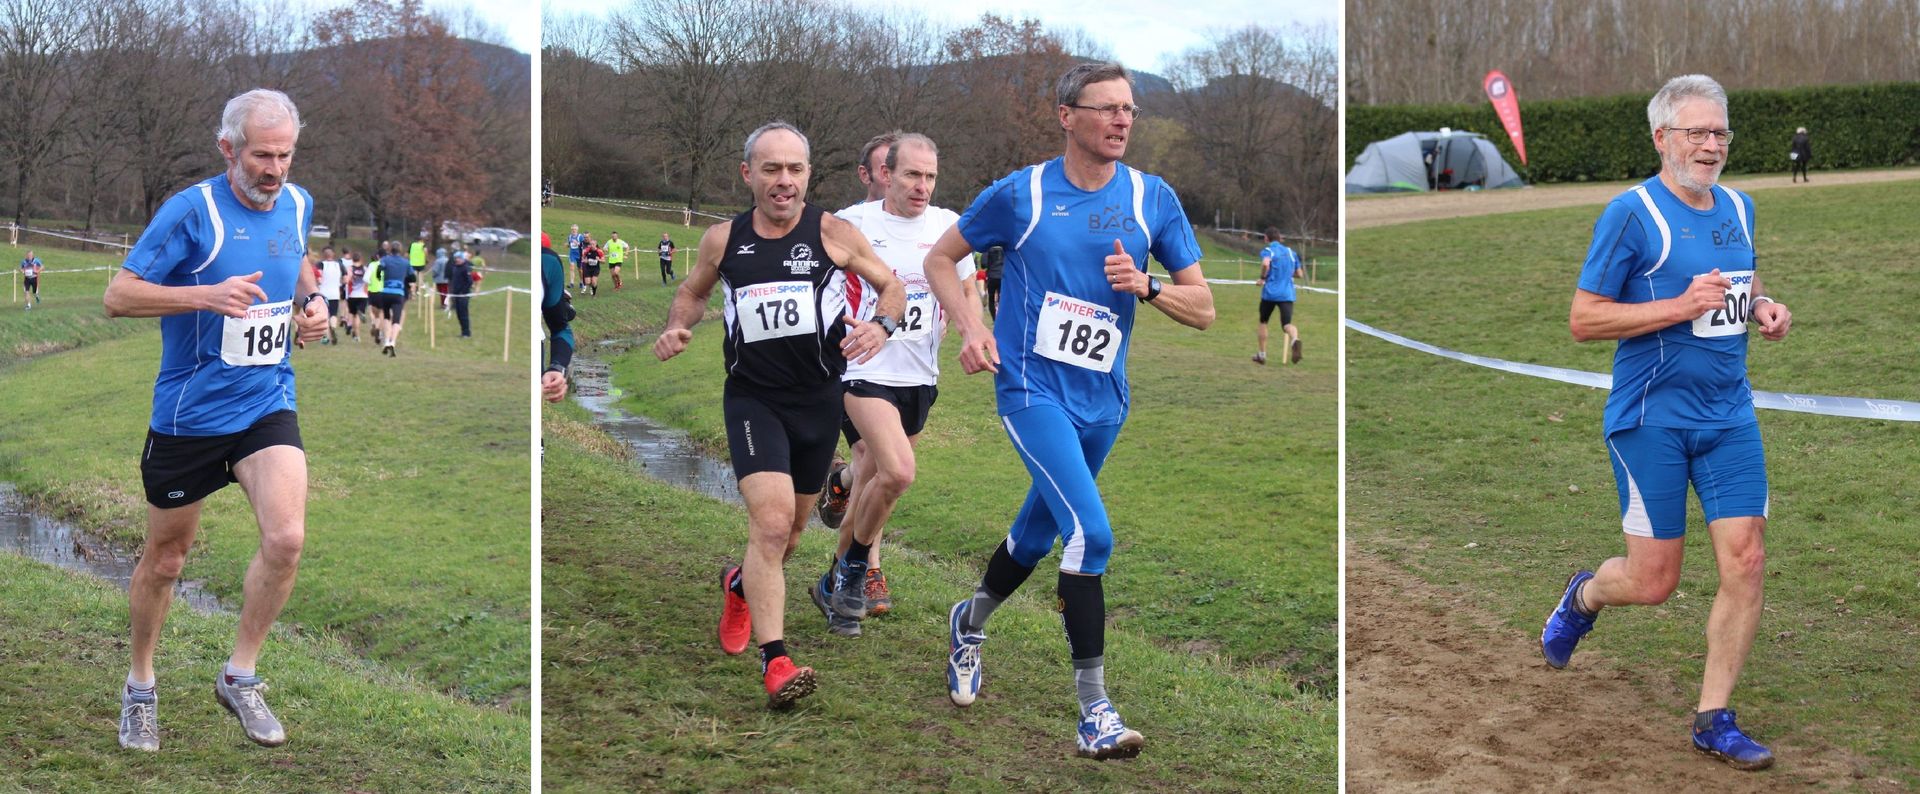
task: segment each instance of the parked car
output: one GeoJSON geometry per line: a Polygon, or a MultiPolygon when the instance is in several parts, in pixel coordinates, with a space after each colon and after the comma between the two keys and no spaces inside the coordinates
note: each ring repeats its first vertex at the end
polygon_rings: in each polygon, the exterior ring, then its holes
{"type": "Polygon", "coordinates": [[[483,227],[468,231],[462,235],[461,239],[470,245],[479,245],[504,247],[521,238],[521,234],[514,230],[497,227],[483,227]]]}
{"type": "Polygon", "coordinates": [[[332,235],[329,227],[324,225],[315,225],[310,228],[309,236],[313,238],[331,239],[332,235]]]}

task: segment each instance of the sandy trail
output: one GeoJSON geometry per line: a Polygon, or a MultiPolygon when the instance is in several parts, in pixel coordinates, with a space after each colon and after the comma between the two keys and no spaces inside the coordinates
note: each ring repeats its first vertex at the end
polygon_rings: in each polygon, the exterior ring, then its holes
{"type": "MultiPolygon", "coordinates": [[[[1634,183],[1617,183],[1552,185],[1517,189],[1412,194],[1368,198],[1346,202],[1346,226],[1349,230],[1429,220],[1585,205],[1602,205],[1634,183]]],[[[1920,169],[1902,169],[1826,172],[1811,185],[1848,185],[1920,179],[1920,169]]],[[[1723,181],[1728,186],[1745,191],[1794,186],[1788,175],[1733,176],[1723,181]]]]}
{"type": "Polygon", "coordinates": [[[1769,743],[1777,757],[1775,768],[1760,772],[1741,772],[1691,750],[1683,709],[1691,705],[1693,683],[1674,682],[1650,688],[1623,664],[1593,653],[1579,652],[1568,669],[1556,671],[1544,664],[1534,634],[1512,630],[1472,604],[1471,594],[1430,584],[1349,545],[1346,566],[1346,766],[1349,792],[1590,790],[1643,792],[1678,791],[1754,792],[1812,788],[1875,791],[1905,791],[1899,782],[1872,777],[1872,764],[1829,747],[1808,747],[1777,739],[1769,743]],[[1657,702],[1651,688],[1683,692],[1685,702],[1657,702]]]}

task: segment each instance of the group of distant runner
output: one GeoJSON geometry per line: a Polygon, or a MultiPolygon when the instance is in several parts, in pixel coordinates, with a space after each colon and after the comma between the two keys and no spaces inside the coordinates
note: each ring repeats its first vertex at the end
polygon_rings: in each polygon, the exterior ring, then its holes
{"type": "MultiPolygon", "coordinates": [[[[604,243],[589,233],[583,233],[578,224],[573,224],[566,240],[569,271],[567,275],[567,288],[578,287],[584,295],[597,295],[602,267],[606,269],[616,290],[623,288],[623,268],[633,247],[616,232],[610,232],[604,243]]],[[[663,233],[657,247],[662,285],[670,284],[677,278],[674,272],[674,256],[677,248],[669,233],[663,233]]]]}
{"type": "Polygon", "coordinates": [[[381,242],[370,258],[348,248],[337,253],[331,245],[323,247],[316,262],[311,260],[320,294],[327,302],[329,310],[328,334],[319,344],[338,344],[343,328],[349,339],[358,343],[364,326],[385,356],[396,357],[406,306],[429,277],[435,286],[434,296],[440,308],[458,320],[461,338],[471,337],[469,298],[484,276],[485,258],[465,250],[438,248],[429,264],[424,238],[406,249],[396,241],[381,242]]]}

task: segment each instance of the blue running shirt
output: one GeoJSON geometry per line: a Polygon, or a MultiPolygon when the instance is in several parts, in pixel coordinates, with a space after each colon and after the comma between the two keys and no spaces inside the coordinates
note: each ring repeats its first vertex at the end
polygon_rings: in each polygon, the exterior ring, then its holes
{"type": "Polygon", "coordinates": [[[168,435],[205,436],[240,432],[271,412],[296,409],[294,374],[287,355],[293,336],[294,291],[304,258],[313,202],[305,190],[288,182],[271,211],[258,212],[239,203],[224,174],[189,187],[164,202],[125,259],[123,268],[149,283],[172,287],[216,284],[234,276],[262,272],[258,285],[267,295],[266,301],[254,305],[246,318],[231,318],[212,311],[195,311],[161,318],[163,352],[154,390],[151,429],[168,435]]]}
{"type": "Polygon", "coordinates": [[[1756,422],[1746,367],[1747,323],[1752,313],[1752,283],[1757,261],[1752,242],[1753,204],[1747,195],[1718,185],[1713,188],[1714,209],[1703,211],[1685,205],[1656,176],[1612,199],[1595,225],[1592,242],[1577,287],[1626,304],[1674,298],[1684,292],[1695,277],[1717,269],[1732,283],[1725,306],[1698,319],[1618,341],[1613,371],[1613,384],[1605,410],[1605,433],[1646,425],[1679,429],[1724,429],[1756,422]]]}
{"type": "Polygon", "coordinates": [[[1004,176],[976,198],[957,224],[972,249],[1006,246],[1000,316],[993,328],[1002,363],[996,381],[998,412],[1002,417],[1036,404],[1058,405],[1080,427],[1120,424],[1125,417],[1130,399],[1124,365],[1138,301],[1135,296],[1113,291],[1105,275],[1105,259],[1117,238],[1144,272],[1149,251],[1172,273],[1197,263],[1202,255],[1175,192],[1162,180],[1119,163],[1107,185],[1091,193],[1073,186],[1066,178],[1061,157],[1004,176]]]}
{"type": "Polygon", "coordinates": [[[1296,300],[1295,286],[1292,280],[1293,274],[1300,266],[1300,262],[1296,254],[1289,248],[1276,241],[1268,244],[1261,252],[1261,257],[1270,259],[1271,265],[1262,288],[1262,300],[1281,302],[1296,300]]]}

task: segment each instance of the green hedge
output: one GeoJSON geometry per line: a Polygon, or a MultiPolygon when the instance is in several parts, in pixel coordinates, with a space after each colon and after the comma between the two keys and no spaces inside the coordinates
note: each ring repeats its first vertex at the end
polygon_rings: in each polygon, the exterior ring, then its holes
{"type": "MultiPolygon", "coordinates": [[[[1410,106],[1348,106],[1346,117],[1348,168],[1368,144],[1408,131],[1436,130],[1443,126],[1484,134],[1529,183],[1599,181],[1642,178],[1657,173],[1659,165],[1646,120],[1646,106],[1652,94],[1524,102],[1520,103],[1530,162],[1523,167],[1490,104],[1410,106]]],[[[1920,82],[1730,91],[1730,125],[1737,133],[1724,173],[1783,172],[1789,170],[1788,149],[1795,127],[1806,126],[1811,131],[1814,169],[1887,167],[1920,164],[1920,82]]]]}

